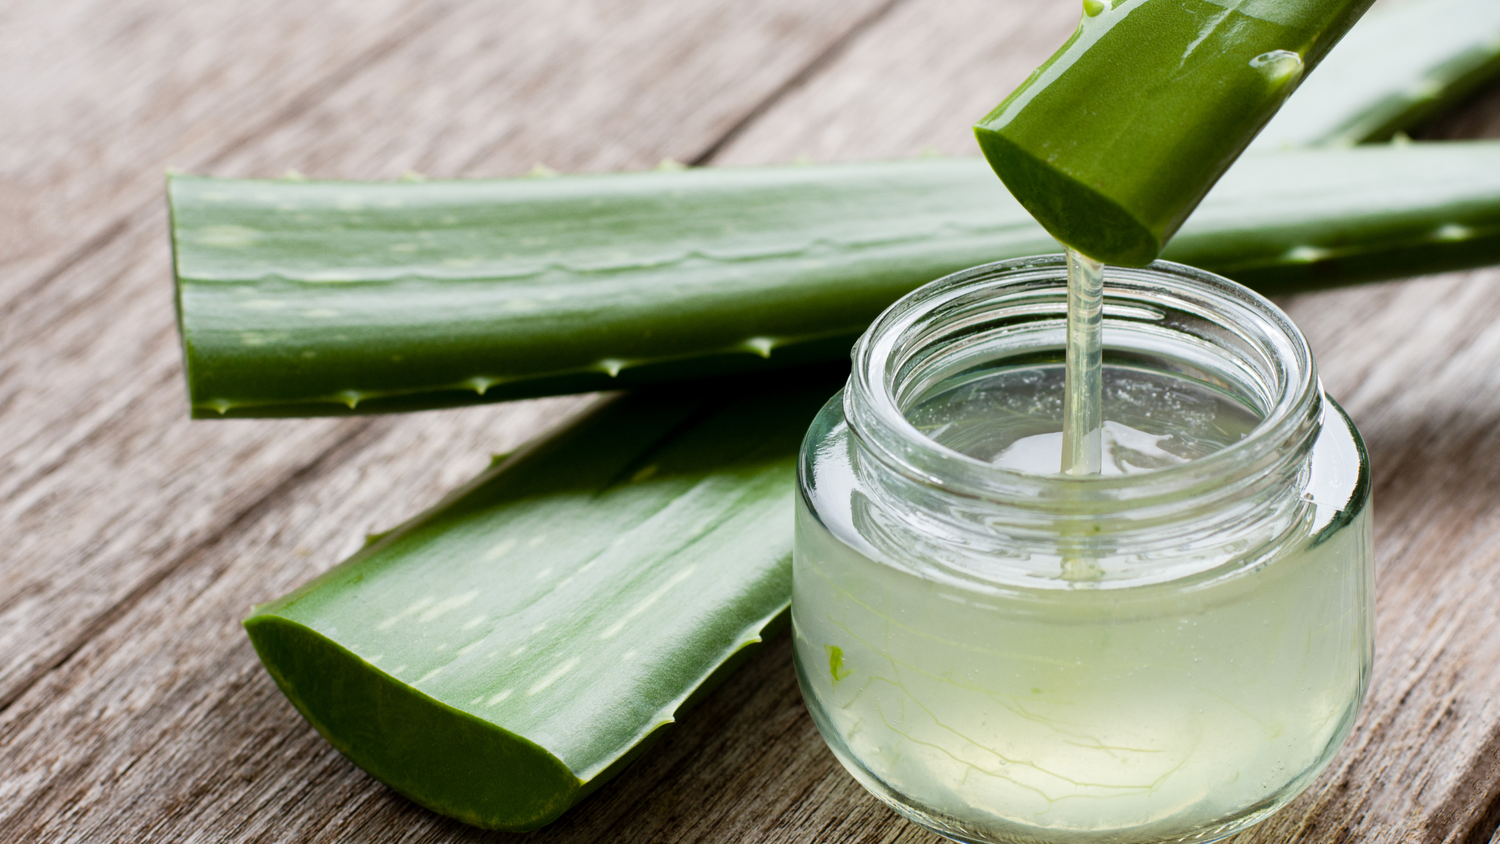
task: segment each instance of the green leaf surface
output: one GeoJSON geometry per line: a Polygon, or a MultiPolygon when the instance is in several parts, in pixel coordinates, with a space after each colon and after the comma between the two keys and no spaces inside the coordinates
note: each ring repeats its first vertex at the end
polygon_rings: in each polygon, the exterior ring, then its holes
{"type": "MultiPolygon", "coordinates": [[[[884,307],[918,285],[974,264],[1055,251],[1058,246],[998,184],[980,160],[932,159],[866,164],[684,171],[463,182],[355,183],[243,181],[174,176],[170,183],[180,324],[194,416],[301,416],[414,410],[537,395],[616,388],[844,358],[854,338],[884,307]]],[[[1227,176],[1173,243],[1165,257],[1217,271],[1266,291],[1284,291],[1476,266],[1500,260],[1500,143],[1474,142],[1249,155],[1227,176]]]]}
{"type": "Polygon", "coordinates": [[[480,827],[525,830],[547,823],[618,770],[783,619],[788,604],[796,452],[808,424],[848,371],[823,368],[734,385],[634,394],[616,400],[562,432],[498,464],[439,506],[384,536],[334,569],[282,599],[257,607],[245,624],[260,657],[287,697],[332,744],[357,764],[422,805],[480,827]]]}
{"type": "Polygon", "coordinates": [[[1471,93],[1477,87],[1500,73],[1500,4],[1492,0],[1405,0],[1398,4],[1373,8],[1324,59],[1316,73],[1304,82],[1251,145],[1251,150],[1326,145],[1344,146],[1388,139],[1397,132],[1410,129],[1471,93]]]}
{"type": "Polygon", "coordinates": [[[986,158],[1019,202],[1058,240],[1100,261],[1140,267],[1155,259],[1172,236],[1303,79],[1365,11],[1373,0],[1115,0],[1086,6],[1078,30],[1031,77],[974,127],[986,158]]]}
{"type": "MultiPolygon", "coordinates": [[[[976,160],[872,165],[405,185],[239,182],[175,177],[171,183],[181,322],[195,415],[304,415],[413,409],[747,370],[844,355],[873,314],[911,287],[970,264],[1056,249],[976,160]]],[[[523,831],[547,823],[623,767],[781,620],[787,601],[795,449],[805,425],[842,376],[800,373],[628,396],[495,466],[447,501],[396,530],[374,535],[364,550],[321,578],[255,611],[245,625],[268,671],[305,717],[351,760],[427,807],[479,826],[523,831]]],[[[1437,152],[1360,151],[1350,158],[1286,157],[1222,184],[1175,243],[1169,257],[1214,268],[1266,289],[1294,289],[1477,265],[1498,259],[1496,204],[1500,152],[1477,145],[1437,152]]],[[[1369,105],[1372,88],[1337,103],[1351,113],[1369,105]]],[[[837,649],[828,652],[831,676],[848,676],[837,649]]]]}

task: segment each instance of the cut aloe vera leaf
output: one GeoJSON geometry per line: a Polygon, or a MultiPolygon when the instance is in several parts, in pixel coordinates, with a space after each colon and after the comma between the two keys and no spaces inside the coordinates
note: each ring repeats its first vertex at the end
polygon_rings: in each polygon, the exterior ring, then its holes
{"type": "Polygon", "coordinates": [[[530,830],[551,821],[625,765],[784,618],[790,595],[791,518],[797,448],[816,410],[840,387],[843,371],[824,368],[735,386],[629,394],[485,473],[465,489],[291,594],[256,608],[244,624],[264,665],[291,702],[336,748],[371,774],[424,806],[479,827],[530,830]]]}
{"type": "Polygon", "coordinates": [[[984,155],[1014,196],[1058,240],[1100,261],[1142,267],[1153,259],[1301,81],[1365,11],[1373,0],[1085,0],[1082,21],[1070,40],[974,128],[984,155]]]}
{"type": "MultiPolygon", "coordinates": [[[[305,416],[423,409],[546,394],[598,390],[844,358],[853,339],[891,302],[922,283],[979,263],[1057,251],[1057,244],[1000,188],[981,160],[941,159],[868,164],[687,171],[490,181],[402,183],[317,183],[220,180],[178,176],[170,179],[180,324],[194,416],[305,416]]],[[[1500,262],[1500,143],[1476,142],[1279,153],[1245,157],[1185,228],[1166,255],[1277,291],[1393,277],[1500,262]]]]}
{"type": "Polygon", "coordinates": [[[1397,132],[1411,129],[1471,93],[1476,87],[1500,74],[1500,4],[1492,0],[1409,0],[1393,6],[1377,8],[1361,19],[1253,142],[1251,150],[1321,145],[1347,145],[1388,139],[1397,132]]]}

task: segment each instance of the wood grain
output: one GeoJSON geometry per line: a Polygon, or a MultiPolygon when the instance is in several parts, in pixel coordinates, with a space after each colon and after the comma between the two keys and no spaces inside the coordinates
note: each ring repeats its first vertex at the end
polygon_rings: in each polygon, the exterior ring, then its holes
{"type": "Polygon", "coordinates": [[[898,158],[922,154],[979,155],[971,126],[1017,86],[1072,32],[1079,18],[1076,4],[1044,0],[913,0],[898,7],[828,62],[823,71],[786,95],[715,155],[713,164],[736,165],[788,162],[801,157],[816,161],[898,158]]]}
{"type": "MultiPolygon", "coordinates": [[[[121,214],[116,235],[67,260],[44,284],[24,287],[7,300],[0,405],[4,410],[5,450],[0,462],[0,522],[17,538],[0,578],[0,707],[97,631],[102,620],[141,595],[195,543],[214,535],[334,447],[371,423],[247,423],[221,427],[189,425],[185,419],[172,320],[167,241],[159,191],[160,156],[195,155],[180,139],[140,150],[141,166],[154,173],[130,209],[101,188],[99,216],[121,214]]],[[[221,147],[178,164],[238,173],[279,174],[291,163],[317,175],[395,176],[409,166],[444,165],[446,176],[525,171],[544,147],[565,165],[649,166],[665,154],[694,155],[820,54],[821,48],[881,6],[852,0],[807,11],[795,3],[696,3],[689,9],[614,2],[521,5],[457,4],[422,27],[387,32],[382,48],[351,56],[355,71],[332,72],[314,95],[296,88],[250,143],[226,114],[221,147]],[[448,137],[445,149],[468,149],[464,164],[424,160],[422,147],[448,137]],[[438,116],[456,113],[493,127],[494,135],[439,123],[438,116]],[[642,97],[639,75],[660,55],[662,81],[642,97]],[[348,170],[330,173],[324,161],[343,161],[348,170]]],[[[76,134],[107,133],[115,126],[85,111],[76,134]]],[[[237,19],[219,23],[221,41],[253,24],[237,19]]],[[[117,22],[125,41],[138,18],[128,7],[117,22]]],[[[330,15],[323,38],[340,36],[341,19],[330,15]]],[[[140,37],[136,46],[154,50],[158,39],[140,37]]],[[[421,424],[452,425],[440,414],[421,424]]],[[[115,8],[102,3],[95,13],[107,17],[115,8]]],[[[108,75],[93,78],[95,86],[109,87],[108,75]]],[[[222,76],[237,83],[244,71],[222,76]]]]}
{"type": "Polygon", "coordinates": [[[1488,385],[1500,347],[1494,316],[1500,312],[1500,272],[1492,271],[1297,298],[1287,303],[1290,312],[1311,338],[1329,393],[1342,401],[1362,430],[1370,450],[1375,488],[1377,575],[1377,657],[1371,692],[1351,740],[1324,778],[1288,810],[1240,840],[1484,842],[1496,831],[1489,814],[1500,785],[1494,753],[1500,730],[1500,615],[1495,612],[1500,596],[1495,587],[1497,522],[1491,513],[1500,488],[1500,463],[1488,458],[1500,429],[1500,394],[1488,385]]]}
{"type": "Polygon", "coordinates": [[[158,205],[163,166],[169,161],[199,163],[258,136],[410,34],[432,26],[452,5],[394,0],[342,0],[313,4],[264,2],[196,3],[185,0],[8,0],[0,14],[0,92],[0,236],[0,309],[22,292],[47,283],[66,267],[122,234],[123,220],[148,205],[158,205]]]}
{"type": "MultiPolygon", "coordinates": [[[[175,345],[159,173],[165,164],[226,175],[278,175],[289,167],[320,177],[519,174],[540,161],[560,170],[642,168],[664,158],[734,163],[971,152],[967,126],[1050,52],[1077,19],[1074,7],[1051,0],[861,0],[805,5],[791,0],[477,3],[382,0],[378,2],[197,4],[174,0],[19,0],[0,11],[1,113],[0,205],[0,522],[9,540],[0,555],[0,841],[471,841],[511,839],[470,829],[412,806],[343,760],[299,718],[263,673],[237,624],[250,602],[283,593],[482,468],[488,458],[588,405],[586,396],[382,419],[187,423],[175,345]]],[[[1500,272],[1486,272],[1298,297],[1285,303],[1312,340],[1325,381],[1366,432],[1375,466],[1380,648],[1372,693],[1351,743],[1314,789],[1243,841],[1407,841],[1485,844],[1500,826],[1500,518],[1491,503],[1500,498],[1500,272]]],[[[625,775],[529,841],[937,841],[884,809],[837,767],[801,708],[785,639],[774,642],[625,775]]],[[[1434,131],[1449,136],[1493,131],[1500,103],[1491,93],[1434,131]]]]}
{"type": "MultiPolygon", "coordinates": [[[[251,159],[240,154],[293,123],[303,126],[277,135],[335,160],[366,163],[381,154],[421,165],[416,149],[392,145],[393,126],[415,127],[406,138],[430,144],[439,128],[390,91],[444,69],[433,58],[484,71],[445,92],[473,103],[506,92],[525,132],[541,126],[540,142],[570,163],[613,149],[609,164],[643,166],[682,148],[689,156],[717,140],[718,123],[733,124],[879,6],[854,2],[805,10],[792,3],[694,4],[692,8],[615,3],[533,4],[498,17],[490,6],[447,4],[416,28],[401,14],[372,48],[338,61],[318,87],[259,91],[275,100],[261,126],[237,124],[235,111],[217,112],[160,143],[154,135],[114,152],[151,175],[121,198],[108,182],[73,209],[114,233],[100,240],[86,227],[59,232],[7,219],[8,243],[55,240],[34,254],[63,256],[42,280],[7,288],[0,423],[5,431],[0,520],[13,538],[0,569],[0,750],[7,758],[0,786],[0,823],[10,829],[67,828],[43,795],[78,797],[53,776],[67,767],[49,751],[73,726],[130,744],[134,720],[101,732],[98,720],[48,708],[40,679],[67,676],[89,642],[130,640],[138,606],[166,601],[174,573],[201,571],[202,548],[253,523],[271,503],[296,493],[324,465],[398,429],[423,431],[428,448],[403,449],[403,465],[427,482],[426,488],[391,475],[373,489],[386,509],[363,509],[353,520],[329,517],[343,544],[327,543],[326,567],[364,531],[394,522],[456,483],[495,446],[536,432],[563,407],[494,435],[492,416],[435,414],[415,420],[189,425],[185,418],[173,331],[165,230],[157,181],[165,158],[190,167],[251,159]],[[340,91],[382,95],[362,110],[359,131],[351,139],[317,129],[340,91]],[[641,103],[638,76],[655,56],[680,72],[651,87],[646,107],[621,111],[615,103],[641,103]],[[11,739],[44,711],[53,718],[43,745],[23,749],[11,739]],[[551,91],[561,69],[578,64],[588,77],[551,91]],[[561,19],[571,31],[571,41],[553,31],[561,19]],[[590,121],[601,114],[614,122],[603,129],[590,121]]],[[[147,65],[181,33],[159,31],[134,8],[98,4],[52,21],[62,31],[79,15],[108,31],[100,43],[124,42],[147,65]]],[[[135,79],[112,64],[95,73],[87,53],[100,45],[58,37],[41,69],[83,75],[76,85],[107,106],[135,79]]],[[[50,136],[15,143],[22,154],[69,146],[77,137],[108,147],[120,126],[86,109],[50,136]]],[[[447,175],[524,171],[536,159],[486,138],[459,137],[445,148],[496,147],[447,175]]],[[[247,67],[201,79],[205,101],[229,100],[284,56],[261,48],[247,67]]],[[[271,597],[291,584],[244,589],[234,607],[215,616],[243,662],[248,655],[235,622],[253,597],[271,597]]],[[[195,38],[220,45],[244,38],[255,18],[220,22],[195,38]]],[[[330,43],[359,32],[330,14],[316,40],[330,43]]],[[[66,171],[43,186],[63,198],[76,187],[66,171]]],[[[37,31],[6,29],[12,43],[40,37],[37,31]]],[[[274,150],[264,156],[273,174],[288,163],[274,150]]],[[[261,4],[265,21],[282,19],[276,4],[261,4]]],[[[315,570],[293,555],[297,580],[315,570]]],[[[476,121],[497,113],[486,106],[470,112],[476,121]]],[[[104,817],[116,818],[121,804],[104,804],[104,817]]],[[[253,556],[242,561],[251,572],[263,568],[253,556]]],[[[294,66],[291,77],[316,75],[294,66]]],[[[276,41],[275,26],[258,35],[276,41]]],[[[103,709],[127,717],[134,709],[103,709]]]]}

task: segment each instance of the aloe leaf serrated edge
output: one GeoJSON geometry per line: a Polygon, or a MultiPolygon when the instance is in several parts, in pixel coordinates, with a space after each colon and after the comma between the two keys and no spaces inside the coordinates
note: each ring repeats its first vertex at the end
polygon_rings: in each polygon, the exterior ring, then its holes
{"type": "MultiPolygon", "coordinates": [[[[169,182],[185,362],[194,416],[301,416],[402,411],[748,372],[844,357],[853,338],[889,303],[924,282],[979,263],[1055,251],[1058,245],[997,184],[979,159],[927,159],[868,164],[701,170],[490,181],[398,183],[257,182],[175,176],[169,182]]],[[[1281,152],[1247,157],[1221,182],[1165,254],[1268,291],[1277,292],[1477,266],[1500,260],[1500,142],[1472,142],[1281,152]]]]}

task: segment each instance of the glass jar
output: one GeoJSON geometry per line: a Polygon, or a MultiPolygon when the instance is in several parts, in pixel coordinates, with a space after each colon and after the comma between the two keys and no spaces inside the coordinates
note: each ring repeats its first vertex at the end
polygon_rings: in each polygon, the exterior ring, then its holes
{"type": "Polygon", "coordinates": [[[850,382],[823,408],[807,435],[800,459],[792,611],[799,684],[818,728],[843,765],[870,791],[903,815],[943,835],[965,842],[1201,842],[1231,835],[1279,809],[1310,783],[1346,738],[1367,687],[1373,648],[1370,488],[1365,448],[1347,415],[1323,393],[1307,343],[1289,319],[1267,300],[1231,281],[1164,261],[1143,269],[1107,268],[1105,295],[1106,476],[1062,476],[1043,462],[1059,440],[1067,268],[1059,255],[987,265],[949,276],[913,292],[888,309],[856,344],[850,382]]]}

